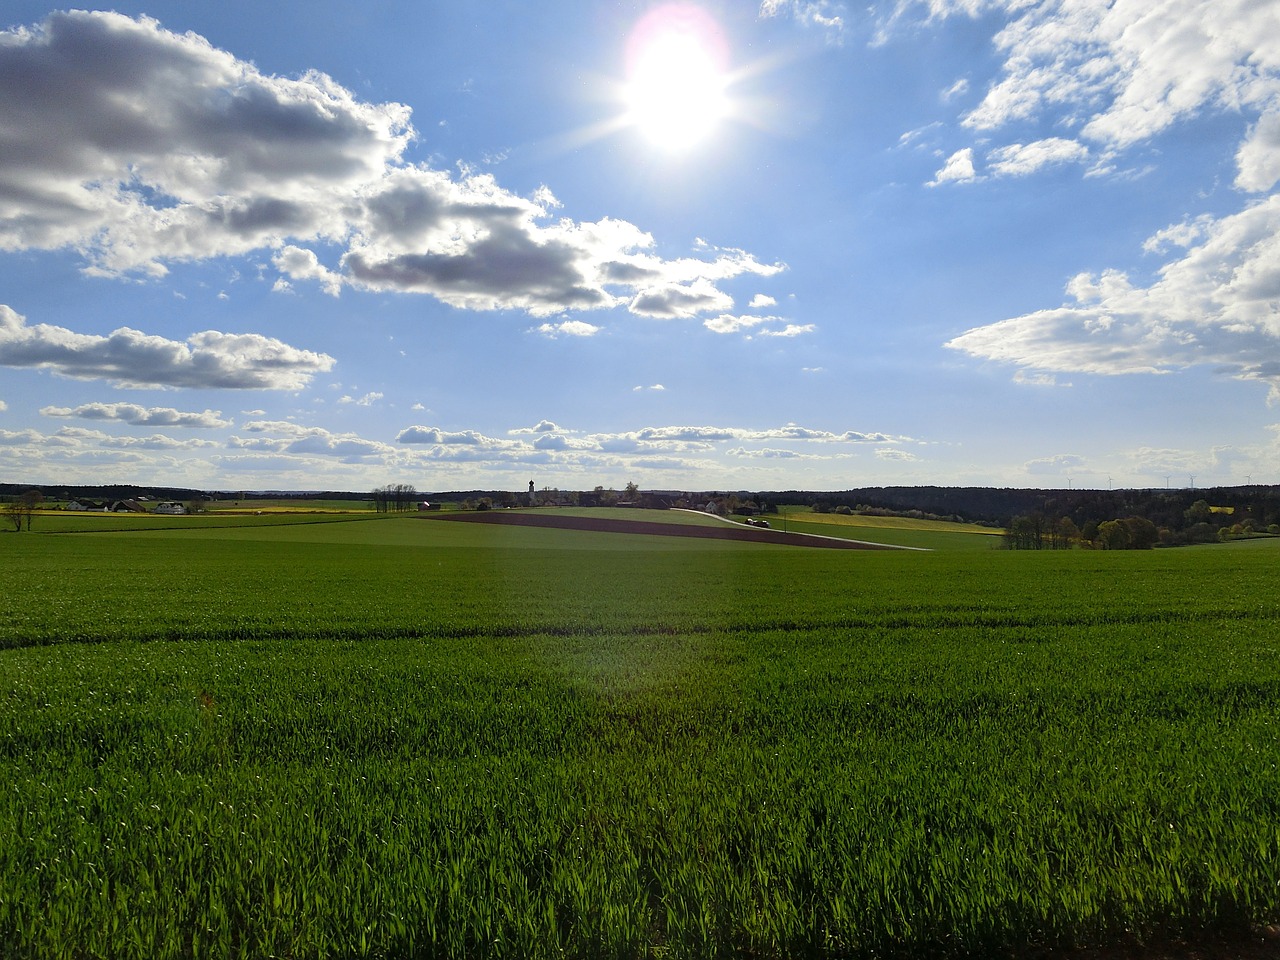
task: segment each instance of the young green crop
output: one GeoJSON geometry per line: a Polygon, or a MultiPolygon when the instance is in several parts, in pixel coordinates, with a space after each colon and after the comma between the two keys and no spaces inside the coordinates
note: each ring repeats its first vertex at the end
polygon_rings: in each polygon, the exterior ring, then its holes
{"type": "Polygon", "coordinates": [[[23,588],[0,630],[0,953],[7,957],[461,956],[576,957],[990,954],[1046,945],[1105,943],[1121,935],[1233,933],[1280,918],[1274,863],[1280,861],[1280,611],[1272,587],[1275,553],[1266,549],[1125,554],[882,554],[662,542],[660,537],[599,537],[403,521],[216,532],[0,538],[7,565],[23,588]]]}

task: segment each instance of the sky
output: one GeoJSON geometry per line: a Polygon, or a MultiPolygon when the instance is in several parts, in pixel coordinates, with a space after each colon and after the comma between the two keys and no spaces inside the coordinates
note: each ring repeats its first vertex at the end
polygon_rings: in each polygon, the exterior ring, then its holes
{"type": "Polygon", "coordinates": [[[1273,0],[708,0],[704,2],[252,2],[119,4],[111,11],[63,11],[26,0],[7,0],[0,18],[0,483],[132,483],[216,490],[364,490],[404,482],[422,491],[543,489],[834,490],[893,485],[1113,488],[1280,484],[1280,6],[1273,0]]]}

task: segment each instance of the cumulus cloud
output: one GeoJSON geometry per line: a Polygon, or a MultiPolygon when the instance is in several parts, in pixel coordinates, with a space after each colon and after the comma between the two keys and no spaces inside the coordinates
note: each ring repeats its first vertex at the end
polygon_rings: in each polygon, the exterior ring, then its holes
{"type": "Polygon", "coordinates": [[[558,323],[545,323],[534,329],[536,332],[553,339],[560,336],[583,337],[590,337],[599,332],[601,328],[584,321],[576,320],[568,320],[558,323]]]}
{"type": "Polygon", "coordinates": [[[543,419],[531,427],[527,427],[513,428],[507,432],[513,436],[542,434],[564,432],[562,428],[554,422],[546,419],[543,419]]]}
{"type": "Polygon", "coordinates": [[[397,442],[403,444],[426,444],[448,446],[473,446],[497,449],[512,449],[515,442],[488,437],[473,430],[455,431],[446,431],[436,427],[412,426],[400,431],[396,438],[397,442]]]}
{"type": "Polygon", "coordinates": [[[706,280],[689,284],[670,284],[648,288],[635,296],[628,307],[632,312],[647,316],[666,319],[694,317],[701,313],[730,309],[733,305],[733,299],[706,280]]]}
{"type": "Polygon", "coordinates": [[[6,147],[0,178],[0,247],[7,249],[76,247],[96,271],[164,273],[163,262],[242,252],[265,246],[282,236],[340,235],[343,228],[332,199],[373,179],[403,151],[411,136],[408,109],[398,104],[363,104],[323,74],[311,73],[297,79],[271,78],[193,34],[177,35],[148,18],[132,19],[114,13],[56,12],[36,27],[11,29],[0,36],[0,132],[6,147]]]}
{"type": "Polygon", "coordinates": [[[750,309],[763,309],[777,305],[776,298],[763,294],[755,294],[749,303],[750,309]]]}
{"type": "Polygon", "coordinates": [[[293,280],[317,282],[325,293],[336,297],[341,293],[342,279],[340,275],[323,266],[314,251],[287,244],[273,256],[272,263],[282,275],[276,286],[277,290],[291,289],[290,284],[282,278],[287,277],[293,280]]]}
{"type": "MultiPolygon", "coordinates": [[[[0,32],[0,250],[75,248],[91,273],[163,275],[170,263],[270,249],[280,291],[308,281],[336,296],[346,284],[377,291],[426,294],[465,310],[518,309],[536,316],[621,306],[651,317],[684,317],[727,309],[733,302],[716,284],[741,274],[769,275],[780,270],[741,251],[714,251],[712,258],[665,260],[653,254],[654,238],[630,223],[607,218],[587,223],[552,216],[559,203],[544,185],[527,199],[502,188],[491,175],[464,170],[455,176],[404,159],[415,133],[407,106],[365,103],[325,75],[311,71],[297,78],[272,77],[194,34],[174,34],[152,19],[81,11],[51,14],[42,24],[0,32]]],[[[583,326],[559,331],[582,336],[583,326]]]]}
{"type": "Polygon", "coordinates": [[[0,399],[0,412],[7,411],[8,407],[7,403],[0,399]]]}
{"type": "Polygon", "coordinates": [[[329,458],[349,463],[363,463],[373,461],[387,462],[397,459],[398,451],[393,445],[365,439],[353,433],[336,433],[320,427],[309,427],[287,421],[256,421],[244,424],[244,431],[263,435],[249,438],[234,436],[227,442],[231,448],[243,451],[329,458]]]}
{"type": "Polygon", "coordinates": [[[978,178],[973,163],[973,148],[963,148],[952,154],[947,160],[944,166],[927,185],[936,186],[951,182],[969,182],[978,178]]]}
{"type": "Polygon", "coordinates": [[[85,380],[102,379],[122,388],[176,387],[185,388],[298,390],[307,385],[316,373],[330,370],[336,361],[328,355],[295,348],[273,338],[255,334],[230,334],[209,330],[191,335],[185,342],[169,340],[122,326],[107,336],[79,334],[65,328],[43,324],[28,326],[25,319],[7,306],[0,303],[0,366],[46,369],[66,377],[85,380]]]}
{"type": "Polygon", "coordinates": [[[1048,166],[1081,161],[1088,158],[1088,148],[1076,141],[1060,138],[1049,138],[1026,144],[1017,143],[993,150],[987,157],[991,172],[998,176],[1026,176],[1048,166]]]}
{"type": "Polygon", "coordinates": [[[151,407],[147,408],[131,403],[108,403],[94,402],[71,408],[48,406],[39,410],[42,415],[52,417],[121,422],[136,426],[162,426],[192,428],[219,428],[232,426],[232,421],[222,419],[221,412],[207,409],[200,413],[179,411],[173,408],[151,407]]]}
{"type": "Polygon", "coordinates": [[[1059,0],[1036,4],[1005,0],[997,5],[1014,15],[995,40],[1005,57],[1004,76],[988,90],[982,102],[964,120],[969,127],[991,131],[1011,121],[1034,117],[1050,106],[1072,105],[1080,108],[1083,138],[1120,149],[1147,139],[1208,107],[1231,110],[1273,108],[1280,83],[1280,46],[1270,39],[1280,35],[1280,7],[1250,0],[1177,0],[1154,7],[1144,4],[1085,4],[1059,0]]]}
{"type": "Polygon", "coordinates": [[[343,395],[337,402],[343,405],[354,405],[367,407],[371,406],[385,397],[383,393],[374,391],[376,392],[369,392],[358,398],[355,398],[349,395],[343,395]]]}
{"type": "Polygon", "coordinates": [[[1237,154],[1238,175],[1235,182],[1240,189],[1252,192],[1264,192],[1275,186],[1280,179],[1280,110],[1262,116],[1249,132],[1237,154]]]}
{"type": "MultiPolygon", "coordinates": [[[[1177,124],[1212,110],[1253,115],[1257,118],[1239,149],[1237,187],[1254,193],[1269,190],[1280,177],[1280,44],[1271,39],[1280,35],[1280,6],[1248,0],[1174,0],[1156,5],[1140,3],[1084,3],[1068,0],[1029,3],[1021,0],[911,0],[897,5],[894,24],[906,9],[924,6],[930,19],[1003,13],[1009,19],[995,37],[995,48],[1004,59],[1001,75],[986,91],[980,103],[962,118],[963,125],[984,136],[1000,128],[1049,116],[1077,134],[1071,139],[1054,138],[1031,145],[1016,144],[993,151],[993,173],[1023,175],[1048,163],[1084,160],[1087,144],[1104,157],[1144,142],[1177,124]]],[[[972,179],[971,159],[958,150],[934,182],[972,179]]]]}
{"type": "Polygon", "coordinates": [[[1280,196],[1275,195],[1231,216],[1200,223],[1201,241],[1161,269],[1157,280],[1149,286],[1134,285],[1125,273],[1114,271],[1076,277],[1067,285],[1074,302],[969,330],[946,345],[978,357],[1015,363],[1036,370],[1103,374],[1162,373],[1206,363],[1235,377],[1268,383],[1272,401],[1280,398],[1280,196]]]}
{"type": "Polygon", "coordinates": [[[715,333],[728,334],[744,331],[764,323],[780,321],[781,318],[769,316],[720,314],[721,315],[704,320],[704,326],[715,333]]]}
{"type": "Polygon", "coordinates": [[[816,328],[814,324],[787,324],[781,317],[766,315],[743,315],[722,314],[704,320],[704,326],[713,332],[721,334],[729,334],[754,331],[754,335],[773,337],[793,337],[812,332],[816,328]]]}
{"type": "MultiPolygon", "coordinates": [[[[986,158],[992,176],[1027,176],[1054,164],[1091,162],[1090,173],[1116,169],[1119,156],[1179,124],[1216,113],[1242,118],[1235,187],[1260,196],[1280,182],[1280,21],[1280,5],[1243,0],[1170,0],[1164,3],[1083,3],[1072,0],[923,0],[901,4],[896,10],[924,6],[930,18],[1003,14],[1007,22],[994,39],[1003,63],[1001,74],[961,122],[985,143],[1005,130],[1053,121],[1063,136],[993,147],[986,158]]],[[[1155,233],[1143,247],[1150,254],[1181,250],[1150,282],[1135,282],[1128,271],[1112,269],[1077,277],[1068,286],[1069,303],[969,330],[947,344],[976,356],[1012,362],[1032,370],[1115,374],[1168,372],[1203,363],[1242,379],[1267,382],[1271,401],[1280,397],[1280,197],[1245,198],[1238,213],[1219,217],[1199,216],[1155,233]]],[[[976,179],[971,146],[955,152],[932,184],[976,179]]]]}

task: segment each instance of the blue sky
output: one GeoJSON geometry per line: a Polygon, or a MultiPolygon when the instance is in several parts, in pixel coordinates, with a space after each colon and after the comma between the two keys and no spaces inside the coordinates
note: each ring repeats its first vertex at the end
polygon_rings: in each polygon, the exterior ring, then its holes
{"type": "Polygon", "coordinates": [[[220,489],[362,489],[407,482],[421,490],[542,488],[823,489],[912,484],[1107,488],[1280,483],[1280,8],[1271,0],[917,0],[853,5],[826,0],[683,3],[155,3],[76,13],[10,0],[0,28],[0,481],[43,483],[136,482],[220,489]]]}

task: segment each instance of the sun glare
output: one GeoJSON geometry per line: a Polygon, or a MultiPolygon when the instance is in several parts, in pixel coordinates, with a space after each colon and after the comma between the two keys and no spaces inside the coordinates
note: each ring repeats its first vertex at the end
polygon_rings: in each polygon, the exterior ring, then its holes
{"type": "Polygon", "coordinates": [[[661,149],[683,151],[706,139],[729,111],[727,64],[727,50],[717,23],[704,11],[688,5],[667,5],[653,10],[637,24],[627,48],[627,80],[624,97],[628,111],[628,121],[661,149]]]}

